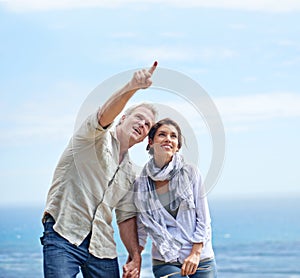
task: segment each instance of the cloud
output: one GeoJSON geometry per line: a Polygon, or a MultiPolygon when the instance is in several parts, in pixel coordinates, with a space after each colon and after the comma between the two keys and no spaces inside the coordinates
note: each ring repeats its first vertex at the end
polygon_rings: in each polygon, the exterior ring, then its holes
{"type": "MultiPolygon", "coordinates": [[[[281,119],[284,120],[296,118],[300,118],[300,94],[289,92],[275,92],[271,93],[247,95],[229,96],[210,98],[215,104],[220,116],[226,130],[232,132],[246,132],[254,129],[263,122],[267,123],[281,119]]],[[[205,118],[209,119],[211,115],[204,115],[205,111],[198,111],[193,104],[182,99],[178,99],[174,100],[175,96],[173,95],[162,101],[162,103],[170,107],[178,112],[178,115],[172,114],[172,110],[167,112],[173,118],[178,116],[179,122],[181,116],[197,134],[202,136],[209,132],[205,118]]]]}
{"type": "Polygon", "coordinates": [[[44,140],[51,141],[55,141],[66,140],[72,134],[74,125],[74,116],[70,112],[65,113],[61,110],[53,108],[56,107],[51,103],[47,103],[52,106],[52,112],[49,106],[46,104],[37,103],[29,108],[22,109],[22,116],[15,113],[7,116],[9,123],[6,127],[1,127],[0,142],[2,146],[9,145],[9,146],[24,145],[30,145],[35,144],[44,140]]]}
{"type": "MultiPolygon", "coordinates": [[[[0,142],[2,146],[26,144],[34,144],[43,140],[54,141],[65,141],[69,139],[73,131],[77,112],[76,110],[80,105],[79,96],[71,98],[71,93],[74,97],[73,85],[69,87],[72,92],[60,97],[60,103],[55,99],[49,100],[28,102],[13,110],[3,111],[7,115],[2,115],[2,118],[6,118],[7,125],[1,125],[0,142]],[[15,111],[22,111],[22,115],[18,116],[19,114],[15,111]],[[78,99],[77,103],[74,99],[78,99]]],[[[275,93],[232,96],[217,97],[212,99],[216,106],[227,131],[240,132],[245,132],[256,127],[255,125],[264,121],[270,121],[279,119],[300,118],[300,94],[289,92],[273,92],[275,93]]],[[[176,100],[170,101],[170,97],[168,101],[162,102],[180,113],[185,112],[181,116],[188,122],[189,126],[201,133],[208,133],[203,116],[194,108],[192,104],[181,100],[176,100]]]]}
{"type": "Polygon", "coordinates": [[[279,119],[284,119],[300,117],[300,94],[288,92],[274,92],[276,93],[249,95],[242,96],[220,97],[215,99],[215,103],[218,108],[222,118],[228,128],[233,131],[245,131],[254,125],[263,121],[269,121],[279,119]]]}
{"type": "Polygon", "coordinates": [[[133,32],[123,32],[121,33],[115,33],[111,34],[111,37],[116,39],[120,39],[129,38],[129,39],[137,37],[137,34],[133,32]]]}
{"type": "MultiPolygon", "coordinates": [[[[237,132],[246,132],[255,129],[256,125],[265,122],[269,122],[274,120],[283,119],[300,118],[300,94],[289,92],[273,92],[275,93],[232,96],[217,97],[212,99],[216,106],[226,130],[226,131],[237,132]]],[[[196,133],[207,133],[208,131],[204,119],[203,114],[199,114],[190,103],[183,101],[176,101],[172,102],[167,102],[168,105],[178,111],[184,111],[183,117],[188,120],[189,124],[193,129],[199,131],[196,133]]]]}
{"type": "Polygon", "coordinates": [[[145,7],[146,4],[152,5],[163,4],[167,6],[169,5],[174,7],[178,6],[184,8],[192,8],[196,7],[230,9],[249,11],[278,12],[293,12],[300,11],[300,2],[297,0],[285,0],[284,3],[282,1],[266,0],[226,0],[228,1],[220,0],[213,0],[209,1],[205,0],[145,0],[142,3],[137,0],[100,0],[102,1],[94,0],[38,0],[40,1],[32,0],[2,0],[0,3],[12,11],[17,12],[37,11],[60,10],[83,8],[118,8],[133,5],[133,7],[145,7]]]}
{"type": "Polygon", "coordinates": [[[28,99],[22,102],[3,100],[0,103],[0,117],[5,120],[1,126],[0,139],[0,145],[5,146],[35,144],[43,140],[58,141],[68,139],[73,132],[76,114],[80,106],[80,101],[87,90],[83,85],[77,83],[61,82],[50,87],[38,93],[32,92],[28,99]]]}
{"type": "MultiPolygon", "coordinates": [[[[228,48],[216,47],[199,47],[195,49],[194,47],[182,45],[183,46],[172,46],[162,45],[158,47],[146,46],[133,46],[125,48],[120,52],[116,47],[110,47],[109,49],[103,50],[104,52],[103,57],[107,57],[111,62],[113,60],[118,61],[126,56],[132,61],[143,62],[147,64],[153,60],[149,61],[149,57],[154,57],[160,61],[175,61],[179,62],[183,61],[185,62],[190,61],[192,62],[196,60],[204,61],[211,61],[231,59],[240,55],[236,51],[228,48]]],[[[103,60],[104,58],[100,58],[103,60]]]]}

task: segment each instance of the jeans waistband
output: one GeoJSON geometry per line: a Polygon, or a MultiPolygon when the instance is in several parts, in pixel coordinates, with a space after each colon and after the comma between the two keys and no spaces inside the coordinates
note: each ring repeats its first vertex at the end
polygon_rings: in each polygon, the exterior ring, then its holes
{"type": "Polygon", "coordinates": [[[42,222],[44,223],[49,222],[55,222],[54,218],[48,213],[47,212],[43,218],[42,222]]]}

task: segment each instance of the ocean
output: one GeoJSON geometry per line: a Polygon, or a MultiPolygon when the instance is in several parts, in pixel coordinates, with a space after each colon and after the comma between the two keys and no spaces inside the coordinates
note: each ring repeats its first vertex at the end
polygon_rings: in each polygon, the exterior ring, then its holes
{"type": "MultiPolygon", "coordinates": [[[[222,200],[216,198],[209,200],[212,221],[213,237],[213,243],[218,269],[218,277],[223,278],[300,278],[300,197],[260,198],[226,199],[222,200]]],[[[42,249],[39,239],[42,234],[41,216],[43,207],[0,207],[0,277],[7,278],[36,278],[43,277],[42,270],[42,249]]],[[[150,242],[143,254],[143,260],[141,278],[148,278],[153,277],[151,269],[150,242]]],[[[116,240],[118,247],[120,268],[126,260],[126,252],[116,232],[116,240]]]]}

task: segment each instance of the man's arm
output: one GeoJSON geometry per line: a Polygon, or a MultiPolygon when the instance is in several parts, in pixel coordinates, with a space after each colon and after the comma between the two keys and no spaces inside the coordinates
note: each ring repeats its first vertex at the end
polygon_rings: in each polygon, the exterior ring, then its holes
{"type": "Polygon", "coordinates": [[[148,70],[145,69],[135,72],[131,80],[125,85],[111,96],[105,103],[100,110],[98,114],[98,120],[99,124],[103,127],[107,126],[112,123],[119,114],[123,109],[129,100],[135,93],[138,89],[145,89],[152,85],[151,77],[153,73],[157,66],[157,62],[154,62],[153,66],[148,70]]]}
{"type": "Polygon", "coordinates": [[[141,262],[141,256],[139,248],[137,233],[137,230],[136,217],[134,217],[129,219],[118,224],[119,226],[120,235],[121,239],[127,250],[129,254],[129,258],[126,264],[124,265],[123,270],[123,278],[138,278],[140,274],[141,262]]]}

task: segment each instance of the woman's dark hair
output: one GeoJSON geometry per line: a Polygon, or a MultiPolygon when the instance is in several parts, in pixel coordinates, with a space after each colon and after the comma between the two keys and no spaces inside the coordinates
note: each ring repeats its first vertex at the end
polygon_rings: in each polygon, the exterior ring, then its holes
{"type": "MultiPolygon", "coordinates": [[[[178,150],[181,148],[182,144],[182,134],[181,130],[179,126],[176,122],[169,118],[164,118],[153,125],[148,134],[148,141],[151,139],[153,141],[155,135],[158,129],[163,125],[171,125],[175,127],[178,133],[178,150]]],[[[152,156],[153,152],[153,150],[154,149],[150,148],[149,142],[146,148],[146,149],[152,156]]]]}

